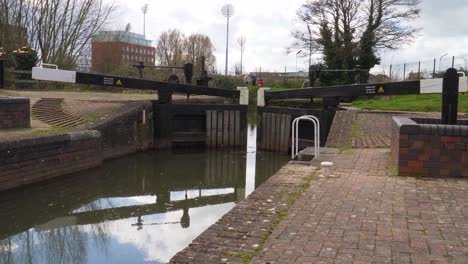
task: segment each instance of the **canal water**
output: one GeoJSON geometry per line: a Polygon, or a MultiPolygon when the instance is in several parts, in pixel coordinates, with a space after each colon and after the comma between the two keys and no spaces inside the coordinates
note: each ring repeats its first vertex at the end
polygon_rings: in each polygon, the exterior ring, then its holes
{"type": "Polygon", "coordinates": [[[194,239],[272,175],[288,161],[288,156],[275,153],[261,153],[256,151],[256,143],[255,112],[249,121],[249,137],[247,150],[190,152],[184,151],[158,152],[146,152],[106,162],[102,167],[87,172],[40,185],[6,193],[0,194],[0,263],[166,263],[174,255],[185,247],[194,239]]]}

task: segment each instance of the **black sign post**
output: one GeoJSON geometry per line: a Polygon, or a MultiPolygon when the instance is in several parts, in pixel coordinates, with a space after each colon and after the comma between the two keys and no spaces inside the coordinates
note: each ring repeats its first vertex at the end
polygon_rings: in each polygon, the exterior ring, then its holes
{"type": "Polygon", "coordinates": [[[459,81],[459,77],[456,69],[450,68],[445,72],[443,80],[442,103],[442,124],[451,125],[457,125],[458,103],[459,81]]]}

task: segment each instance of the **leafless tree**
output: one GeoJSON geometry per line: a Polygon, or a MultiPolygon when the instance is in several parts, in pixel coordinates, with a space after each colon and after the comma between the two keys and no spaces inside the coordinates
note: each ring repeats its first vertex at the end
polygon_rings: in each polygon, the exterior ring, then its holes
{"type": "Polygon", "coordinates": [[[79,55],[82,50],[91,39],[93,35],[99,31],[106,21],[113,9],[113,5],[105,5],[102,0],[36,0],[39,9],[35,16],[34,22],[35,46],[39,49],[43,61],[55,63],[67,67],[74,66],[79,55]]]}
{"type": "Polygon", "coordinates": [[[205,35],[197,34],[193,34],[188,37],[186,41],[187,56],[186,60],[194,64],[194,72],[197,73],[201,72],[202,62],[202,58],[205,58],[205,68],[206,70],[210,69],[215,65],[216,59],[213,53],[215,49],[209,37],[205,35]]]}
{"type": "Polygon", "coordinates": [[[180,66],[184,61],[185,52],[186,44],[185,35],[177,29],[172,30],[168,30],[167,32],[163,32],[160,37],[156,49],[156,56],[158,60],[160,65],[169,66],[180,66]]]}
{"type": "Polygon", "coordinates": [[[246,42],[246,38],[245,36],[241,36],[237,39],[238,45],[239,43],[241,53],[240,64],[239,75],[242,75],[243,71],[243,55],[245,48],[246,42]]]}
{"type": "Polygon", "coordinates": [[[169,66],[179,66],[185,63],[190,62],[194,64],[194,72],[196,73],[200,72],[201,68],[202,57],[205,57],[205,69],[210,69],[214,66],[216,59],[213,53],[215,49],[209,37],[201,34],[194,34],[187,37],[180,31],[176,29],[162,33],[158,41],[156,49],[156,57],[160,65],[169,66]]]}
{"type": "Polygon", "coordinates": [[[21,0],[0,0],[0,47],[3,47],[7,54],[11,54],[12,51],[31,42],[32,36],[28,34],[28,30],[33,26],[33,18],[32,14],[36,13],[37,7],[33,1],[21,0]]]}
{"type": "Polygon", "coordinates": [[[11,31],[17,32],[19,36],[28,36],[28,44],[38,50],[42,60],[46,62],[57,64],[63,67],[74,67],[79,56],[84,48],[88,45],[91,38],[104,25],[114,8],[114,4],[104,4],[103,0],[1,0],[0,11],[0,40],[2,44],[6,42],[7,36],[11,36],[11,31]]]}

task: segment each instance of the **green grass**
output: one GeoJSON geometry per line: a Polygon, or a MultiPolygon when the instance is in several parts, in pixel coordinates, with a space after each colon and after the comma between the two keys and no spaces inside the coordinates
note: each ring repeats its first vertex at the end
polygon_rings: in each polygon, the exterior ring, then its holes
{"type": "MultiPolygon", "coordinates": [[[[410,111],[433,112],[437,112],[441,111],[442,99],[442,95],[430,94],[425,95],[405,95],[397,96],[377,97],[372,99],[366,100],[358,100],[353,102],[352,105],[355,107],[368,109],[383,110],[410,111]]],[[[468,94],[459,94],[459,112],[468,112],[468,94]]]]}

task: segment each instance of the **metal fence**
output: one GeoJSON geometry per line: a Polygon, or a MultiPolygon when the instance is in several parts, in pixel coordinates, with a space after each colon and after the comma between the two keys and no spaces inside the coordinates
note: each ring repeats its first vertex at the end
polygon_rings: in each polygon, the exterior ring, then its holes
{"type": "Polygon", "coordinates": [[[374,72],[373,75],[378,75],[390,81],[416,80],[423,79],[442,78],[445,71],[449,68],[455,68],[460,71],[466,71],[468,64],[468,56],[459,55],[457,56],[444,56],[428,60],[409,62],[398,64],[382,64],[379,66],[380,70],[374,72]]]}

